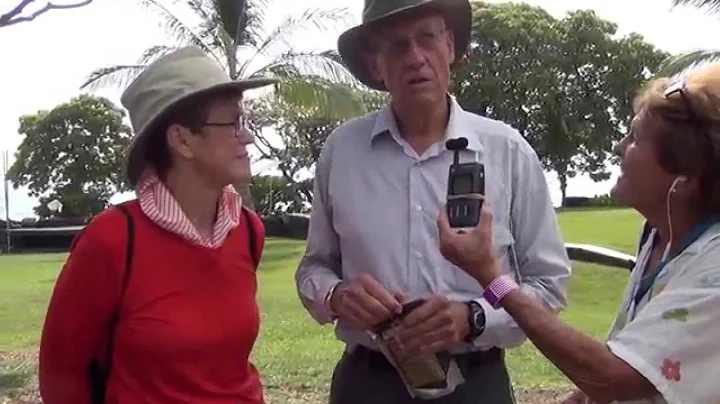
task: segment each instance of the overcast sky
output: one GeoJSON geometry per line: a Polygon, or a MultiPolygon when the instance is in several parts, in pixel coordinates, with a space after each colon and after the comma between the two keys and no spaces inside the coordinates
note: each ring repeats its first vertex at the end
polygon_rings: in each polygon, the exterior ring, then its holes
{"type": "MultiPolygon", "coordinates": [[[[91,5],[75,10],[54,10],[39,17],[34,21],[0,29],[0,131],[0,151],[7,150],[12,154],[23,139],[17,134],[19,116],[49,109],[79,94],[79,87],[89,72],[98,67],[115,64],[133,63],[148,46],[167,43],[155,15],[139,7],[134,0],[95,0],[91,5]]],[[[535,0],[527,3],[544,7],[558,18],[573,9],[594,9],[601,17],[618,23],[620,35],[635,31],[660,48],[674,53],[693,49],[717,47],[720,36],[720,18],[685,8],[670,9],[670,0],[535,0]]],[[[348,7],[354,17],[354,22],[360,22],[363,0],[270,0],[274,7],[268,18],[268,30],[288,14],[298,15],[307,8],[348,7]]],[[[36,201],[28,196],[26,190],[21,188],[10,192],[10,216],[16,219],[32,215],[32,209],[36,201]]],[[[314,33],[298,36],[296,45],[303,49],[326,49],[335,47],[338,32],[324,34],[314,33]]],[[[597,185],[584,176],[570,180],[569,195],[593,195],[607,192],[615,179],[597,185]]],[[[96,92],[119,104],[120,89],[109,88],[96,92]]],[[[16,5],[19,0],[0,0],[0,15],[16,5]]],[[[559,198],[555,176],[547,175],[556,202],[559,198]]],[[[44,6],[46,0],[36,0],[36,5],[28,11],[44,6]]],[[[4,196],[0,201],[1,214],[4,218],[4,196]]],[[[75,0],[54,0],[58,4],[71,2],[75,0]]],[[[259,165],[255,171],[266,169],[259,165]]],[[[127,199],[126,194],[116,200],[127,199]]]]}

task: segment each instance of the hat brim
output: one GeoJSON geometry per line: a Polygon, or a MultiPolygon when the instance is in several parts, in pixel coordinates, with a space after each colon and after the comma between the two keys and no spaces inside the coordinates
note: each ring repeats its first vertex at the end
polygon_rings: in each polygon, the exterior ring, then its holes
{"type": "Polygon", "coordinates": [[[468,0],[433,0],[416,5],[400,8],[382,16],[365,22],[344,32],[338,39],[338,51],[350,72],[361,82],[371,88],[382,91],[388,91],[383,83],[375,79],[368,68],[364,57],[367,47],[367,33],[378,23],[407,14],[427,9],[435,9],[443,13],[450,29],[453,31],[454,41],[455,60],[453,66],[462,58],[468,47],[472,24],[472,9],[468,0]]]}
{"type": "Polygon", "coordinates": [[[194,98],[209,95],[215,93],[231,93],[236,92],[239,98],[245,91],[276,84],[279,80],[272,78],[258,77],[226,82],[206,87],[184,94],[168,103],[165,107],[157,112],[139,132],[135,134],[134,138],[129,148],[128,156],[126,166],[126,177],[131,188],[135,188],[147,166],[146,155],[148,140],[157,129],[157,126],[163,123],[169,113],[178,105],[194,98]]]}

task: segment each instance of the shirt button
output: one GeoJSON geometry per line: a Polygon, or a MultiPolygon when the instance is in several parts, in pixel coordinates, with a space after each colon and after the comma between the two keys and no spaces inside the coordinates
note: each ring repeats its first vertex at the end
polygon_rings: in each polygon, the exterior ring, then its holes
{"type": "Polygon", "coordinates": [[[415,257],[419,259],[422,258],[422,253],[418,251],[416,252],[415,253],[415,257]]]}
{"type": "Polygon", "coordinates": [[[419,212],[422,211],[422,206],[420,205],[416,205],[415,208],[415,210],[419,212]]]}

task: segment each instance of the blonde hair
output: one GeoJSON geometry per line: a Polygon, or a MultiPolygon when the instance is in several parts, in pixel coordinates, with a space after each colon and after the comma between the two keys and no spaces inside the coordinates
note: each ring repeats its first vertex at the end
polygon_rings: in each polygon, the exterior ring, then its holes
{"type": "Polygon", "coordinates": [[[720,60],[705,65],[689,73],[679,81],[665,77],[654,80],[635,98],[634,109],[636,114],[643,112],[653,119],[662,119],[664,129],[654,136],[660,164],[664,169],[672,174],[694,176],[700,178],[701,204],[705,212],[720,213],[720,60]]]}

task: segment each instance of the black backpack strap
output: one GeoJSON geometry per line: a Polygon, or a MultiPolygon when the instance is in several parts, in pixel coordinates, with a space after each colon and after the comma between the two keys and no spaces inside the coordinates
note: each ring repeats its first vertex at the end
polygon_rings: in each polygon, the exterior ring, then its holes
{"type": "Polygon", "coordinates": [[[123,275],[119,300],[116,308],[112,315],[110,321],[106,351],[105,362],[101,369],[98,360],[91,365],[91,382],[93,386],[92,402],[95,404],[101,404],[105,402],[105,392],[112,368],[115,334],[120,312],[131,274],[134,251],[134,238],[135,233],[134,222],[131,214],[124,204],[115,205],[121,213],[125,216],[127,224],[127,238],[125,260],[125,268],[123,275]]]}
{"type": "Polygon", "coordinates": [[[651,231],[652,230],[650,225],[649,222],[645,221],[643,225],[643,227],[642,231],[637,250],[637,254],[635,255],[639,255],[642,248],[649,236],[651,231]]]}
{"type": "Polygon", "coordinates": [[[248,233],[249,237],[249,249],[253,263],[254,267],[257,268],[259,264],[259,259],[256,244],[257,237],[256,230],[251,217],[252,213],[247,207],[243,206],[242,211],[243,217],[247,224],[248,233]]]}
{"type": "MultiPolygon", "coordinates": [[[[643,225],[643,227],[641,235],[638,244],[636,254],[636,263],[639,258],[639,256],[643,246],[647,240],[649,236],[652,229],[648,222],[646,220],[643,225]]],[[[631,273],[633,270],[633,268],[630,268],[631,273]]]]}
{"type": "Polygon", "coordinates": [[[112,364],[112,353],[116,326],[119,319],[119,314],[131,274],[134,249],[134,236],[135,232],[133,219],[131,214],[124,204],[120,204],[116,206],[126,218],[127,224],[127,239],[125,259],[125,269],[123,277],[119,302],[111,320],[109,337],[108,342],[108,374],[112,364]]]}

